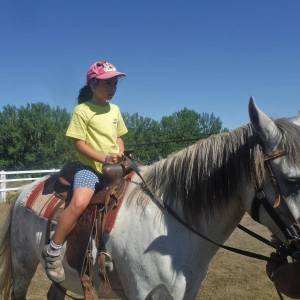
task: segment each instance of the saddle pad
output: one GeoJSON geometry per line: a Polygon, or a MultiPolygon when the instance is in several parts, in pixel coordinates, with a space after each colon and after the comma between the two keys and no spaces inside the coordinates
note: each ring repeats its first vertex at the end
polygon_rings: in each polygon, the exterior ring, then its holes
{"type": "Polygon", "coordinates": [[[46,176],[45,178],[37,183],[27,197],[25,201],[24,206],[32,211],[37,215],[42,218],[47,219],[51,218],[55,211],[60,208],[64,209],[64,201],[57,197],[54,191],[54,185],[56,178],[53,176],[46,176]]]}
{"type": "MultiPolygon", "coordinates": [[[[36,184],[28,195],[25,201],[24,206],[32,211],[37,215],[42,218],[47,219],[52,219],[54,214],[58,218],[61,210],[65,208],[65,202],[57,196],[54,190],[55,183],[57,179],[55,175],[47,176],[36,184]],[[59,212],[56,214],[54,213],[59,212]]],[[[132,177],[136,173],[132,172],[125,177],[125,182],[122,188],[121,196],[118,200],[117,205],[112,208],[107,214],[104,230],[104,234],[109,234],[113,227],[119,210],[123,202],[123,197],[127,189],[129,183],[132,177]]]]}

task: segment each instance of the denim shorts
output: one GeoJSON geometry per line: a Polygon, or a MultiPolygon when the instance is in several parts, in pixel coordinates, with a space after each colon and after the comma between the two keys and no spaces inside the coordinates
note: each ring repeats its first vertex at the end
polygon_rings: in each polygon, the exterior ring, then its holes
{"type": "Polygon", "coordinates": [[[74,176],[73,187],[73,189],[85,187],[94,190],[100,189],[103,184],[104,180],[103,175],[86,166],[79,166],[74,176]]]}

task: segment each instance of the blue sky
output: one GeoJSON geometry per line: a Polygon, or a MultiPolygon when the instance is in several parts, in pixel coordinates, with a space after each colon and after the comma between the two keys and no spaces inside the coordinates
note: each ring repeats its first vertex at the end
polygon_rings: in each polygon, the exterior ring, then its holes
{"type": "Polygon", "coordinates": [[[248,122],[247,108],[249,96],[254,95],[259,106],[272,117],[291,116],[296,114],[300,109],[300,1],[259,0],[245,1],[241,0],[197,1],[160,0],[144,1],[99,0],[79,1],[34,0],[28,1],[0,0],[0,7],[0,108],[6,104],[24,105],[28,102],[44,102],[65,107],[71,112],[76,102],[78,91],[85,82],[85,75],[89,65],[99,59],[106,59],[128,74],[127,78],[121,81],[114,102],[120,106],[122,111],[133,112],[157,119],[186,107],[201,112],[213,112],[222,119],[224,126],[234,128],[248,122]]]}

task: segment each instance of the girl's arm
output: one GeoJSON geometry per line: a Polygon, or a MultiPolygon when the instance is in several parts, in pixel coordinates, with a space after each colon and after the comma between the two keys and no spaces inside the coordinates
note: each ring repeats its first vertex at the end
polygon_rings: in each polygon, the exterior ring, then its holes
{"type": "Polygon", "coordinates": [[[122,138],[120,137],[117,138],[117,143],[119,147],[119,153],[118,155],[122,156],[124,152],[125,148],[125,146],[122,138]]]}
{"type": "Polygon", "coordinates": [[[106,159],[106,155],[95,150],[90,146],[87,144],[82,140],[80,140],[74,139],[74,144],[75,148],[78,152],[91,159],[97,161],[104,163],[106,159]]]}
{"type": "Polygon", "coordinates": [[[74,139],[74,145],[76,150],[85,156],[96,161],[98,161],[104,163],[117,163],[119,159],[118,155],[106,155],[93,149],[92,147],[87,144],[82,140],[80,140],[74,139]]]}

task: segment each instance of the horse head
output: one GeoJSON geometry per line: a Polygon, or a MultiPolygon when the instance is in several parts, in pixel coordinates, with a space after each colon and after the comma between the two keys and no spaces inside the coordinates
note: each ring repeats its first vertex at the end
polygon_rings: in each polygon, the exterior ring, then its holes
{"type": "MultiPolygon", "coordinates": [[[[262,204],[258,208],[258,221],[268,227],[275,236],[285,243],[293,238],[299,236],[298,226],[294,227],[300,220],[300,115],[294,118],[286,119],[282,119],[274,121],[258,108],[253,98],[251,98],[249,104],[249,114],[254,133],[259,138],[265,162],[265,174],[264,179],[260,186],[256,186],[255,199],[262,204]]],[[[249,212],[253,217],[253,211],[254,201],[249,212]]]]}

